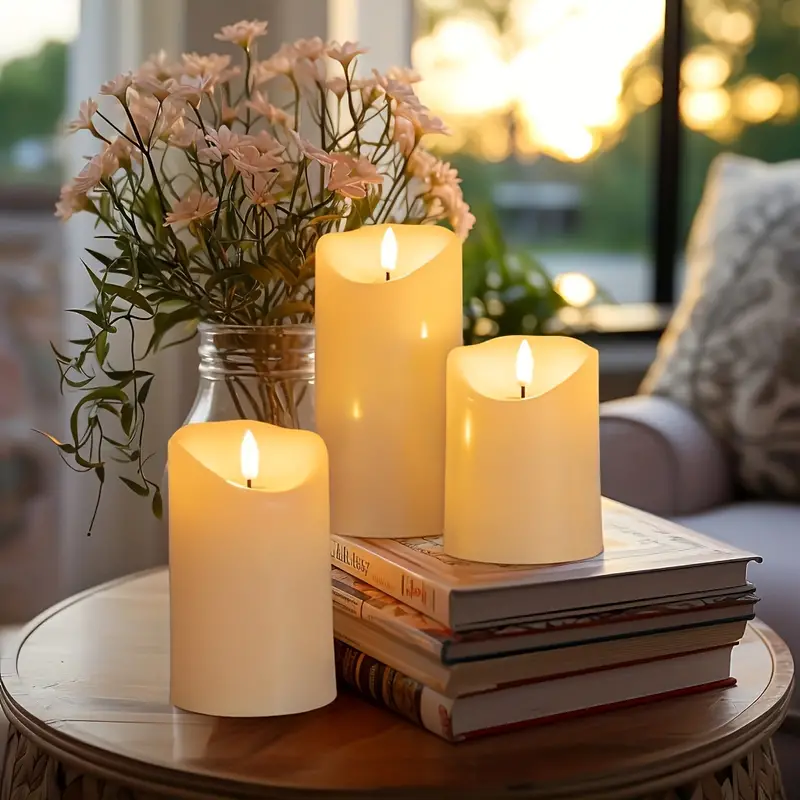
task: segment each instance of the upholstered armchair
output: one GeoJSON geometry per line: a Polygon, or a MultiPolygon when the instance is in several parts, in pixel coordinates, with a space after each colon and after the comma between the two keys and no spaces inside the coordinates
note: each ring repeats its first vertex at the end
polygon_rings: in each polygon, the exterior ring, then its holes
{"type": "MultiPolygon", "coordinates": [[[[679,522],[687,526],[763,556],[763,563],[751,565],[749,573],[761,599],[757,607],[757,614],[781,635],[800,661],[800,504],[752,499],[736,494],[730,451],[693,413],[671,399],[655,396],[641,395],[603,404],[601,408],[601,476],[603,493],[607,496],[679,522]]],[[[788,728],[800,732],[800,692],[795,692],[788,728]]]]}

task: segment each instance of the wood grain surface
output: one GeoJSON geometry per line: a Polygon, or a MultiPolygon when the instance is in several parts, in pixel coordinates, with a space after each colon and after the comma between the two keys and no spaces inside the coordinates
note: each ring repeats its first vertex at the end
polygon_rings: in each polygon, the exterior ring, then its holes
{"type": "Polygon", "coordinates": [[[188,714],[168,705],[168,575],[164,569],[106,584],[62,603],[34,620],[20,635],[18,646],[2,659],[1,704],[12,723],[39,749],[71,766],[148,793],[173,793],[188,797],[257,796],[302,798],[411,797],[447,798],[500,797],[624,799],[673,788],[729,764],[755,748],[776,730],[785,714],[793,682],[793,664],[786,645],[763,623],[751,623],[742,643],[733,652],[737,687],[568,721],[457,745],[449,744],[356,697],[343,694],[329,707],[309,714],[273,719],[221,719],[188,714]]]}

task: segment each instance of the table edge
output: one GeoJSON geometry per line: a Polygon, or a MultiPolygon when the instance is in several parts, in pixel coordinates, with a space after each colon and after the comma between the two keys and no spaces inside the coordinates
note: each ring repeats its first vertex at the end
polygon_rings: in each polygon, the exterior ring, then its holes
{"type": "MultiPolygon", "coordinates": [[[[13,672],[4,671],[0,677],[0,705],[11,723],[22,735],[53,758],[84,769],[87,773],[125,785],[157,793],[165,789],[178,790],[185,796],[217,798],[221,792],[233,797],[320,798],[349,800],[357,797],[363,800],[375,796],[386,798],[406,796],[411,792],[416,797],[444,798],[453,790],[458,797],[481,796],[485,790],[471,790],[467,787],[425,787],[349,788],[345,790],[305,789],[270,783],[247,782],[200,771],[190,771],[137,759],[83,742],[51,726],[25,709],[13,696],[14,683],[23,688],[17,669],[20,651],[31,634],[49,619],[74,604],[115,586],[169,569],[165,565],[123,576],[77,593],[43,611],[27,624],[15,639],[12,646],[13,655],[3,662],[13,662],[13,672]],[[142,776],[143,766],[149,775],[142,776]]],[[[757,619],[748,623],[770,652],[775,665],[789,663],[788,680],[785,675],[777,685],[774,678],[769,685],[780,695],[769,711],[748,722],[739,730],[706,747],[685,753],[678,763],[666,757],[662,763],[669,766],[668,772],[656,769],[637,779],[637,773],[586,778],[579,784],[543,787],[516,785],[512,788],[498,787],[492,790],[498,796],[572,798],[578,790],[585,798],[610,798],[619,799],[671,788],[677,774],[682,780],[690,781],[731,763],[777,731],[788,712],[794,683],[793,659],[786,643],[766,624],[757,619]]]]}

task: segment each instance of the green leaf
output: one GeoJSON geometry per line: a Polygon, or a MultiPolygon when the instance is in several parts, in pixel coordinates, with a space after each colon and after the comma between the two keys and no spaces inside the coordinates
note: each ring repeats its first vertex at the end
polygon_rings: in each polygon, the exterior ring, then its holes
{"type": "Polygon", "coordinates": [[[105,467],[101,465],[94,468],[95,473],[97,477],[101,484],[105,481],[105,467]]]}
{"type": "Polygon", "coordinates": [[[161,492],[159,489],[155,489],[152,501],[152,512],[155,517],[160,520],[163,518],[163,501],[161,492]]]}
{"type": "Polygon", "coordinates": [[[75,461],[79,466],[83,467],[88,470],[91,469],[96,469],[104,465],[100,462],[91,461],[83,457],[79,452],[75,452],[73,455],[75,461]]]}
{"type": "Polygon", "coordinates": [[[70,444],[61,442],[53,436],[39,429],[32,429],[37,433],[43,436],[49,440],[61,451],[68,454],[73,454],[76,452],[74,446],[70,444]]]}
{"type": "Polygon", "coordinates": [[[80,389],[86,386],[94,380],[94,376],[89,376],[84,379],[75,380],[69,377],[64,373],[62,376],[65,383],[71,387],[71,388],[80,389]]]}
{"type": "Polygon", "coordinates": [[[124,286],[106,285],[106,292],[119,297],[136,307],[141,309],[151,316],[155,313],[153,309],[145,297],[139,292],[124,286]]]}
{"type": "Polygon", "coordinates": [[[87,265],[85,261],[81,260],[86,270],[86,271],[92,282],[98,295],[103,295],[103,282],[91,268],[87,265]]]}
{"type": "Polygon", "coordinates": [[[279,305],[271,310],[266,317],[266,321],[270,322],[297,315],[314,315],[314,308],[310,303],[302,301],[291,301],[279,305]]]}
{"type": "Polygon", "coordinates": [[[248,261],[244,261],[242,266],[246,274],[263,284],[268,285],[275,280],[274,274],[267,268],[248,261]]]}
{"type": "Polygon", "coordinates": [[[100,366],[104,363],[109,351],[109,348],[107,331],[103,330],[98,335],[95,341],[95,352],[100,366]]]}
{"type": "Polygon", "coordinates": [[[111,257],[98,251],[86,247],[86,252],[88,253],[106,268],[110,267],[117,259],[119,257],[111,257]]]}
{"type": "Polygon", "coordinates": [[[50,346],[56,358],[59,363],[67,365],[71,363],[72,359],[59,351],[51,341],[50,346]]]}
{"type": "Polygon", "coordinates": [[[211,275],[205,283],[204,287],[206,292],[210,294],[219,284],[224,282],[231,278],[241,277],[243,273],[241,269],[235,268],[227,268],[218,271],[211,275]]]}
{"type": "Polygon", "coordinates": [[[164,337],[167,333],[178,325],[184,322],[197,322],[199,317],[198,309],[194,306],[190,305],[186,305],[169,312],[158,312],[155,316],[153,322],[153,333],[146,349],[146,355],[157,351],[164,337]]]}
{"type": "Polygon", "coordinates": [[[128,436],[130,436],[134,418],[134,409],[130,404],[126,404],[121,407],[120,417],[121,423],[124,433],[128,436]]]}
{"type": "Polygon", "coordinates": [[[149,494],[149,490],[147,486],[143,486],[133,481],[122,476],[120,476],[120,480],[132,491],[138,495],[146,498],[149,494]]]}
{"type": "Polygon", "coordinates": [[[128,383],[132,380],[149,376],[153,374],[144,370],[137,369],[133,370],[106,370],[105,373],[110,379],[118,383],[128,383]]]}
{"type": "Polygon", "coordinates": [[[103,317],[96,311],[91,311],[87,309],[68,309],[68,313],[73,313],[81,316],[87,319],[97,327],[102,328],[106,327],[103,317]]]}
{"type": "MultiPolygon", "coordinates": [[[[74,443],[79,441],[78,431],[78,427],[80,419],[80,413],[83,407],[101,400],[115,400],[122,403],[128,402],[128,397],[119,387],[111,386],[99,387],[89,392],[77,403],[70,416],[70,428],[74,443]]],[[[95,463],[90,465],[94,467],[95,463]]]]}
{"type": "Polygon", "coordinates": [[[147,399],[154,377],[152,376],[142,383],[138,391],[137,400],[138,405],[144,405],[147,399]]]}

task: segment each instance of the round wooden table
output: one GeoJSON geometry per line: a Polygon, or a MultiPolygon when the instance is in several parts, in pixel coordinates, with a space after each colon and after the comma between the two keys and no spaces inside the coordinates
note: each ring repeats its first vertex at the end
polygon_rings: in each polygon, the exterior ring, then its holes
{"type": "Polygon", "coordinates": [[[793,664],[785,644],[765,625],[754,622],[733,655],[737,687],[558,723],[458,745],[449,744],[356,697],[343,694],[329,707],[309,714],[269,719],[221,719],[188,714],[168,705],[168,578],[165,569],[124,578],[67,600],[34,620],[22,634],[17,648],[3,659],[0,699],[11,724],[0,796],[5,800],[20,798],[151,798],[162,797],[377,798],[549,798],[677,800],[681,798],[782,798],[780,776],[770,738],[784,717],[793,681],[793,664]]]}

